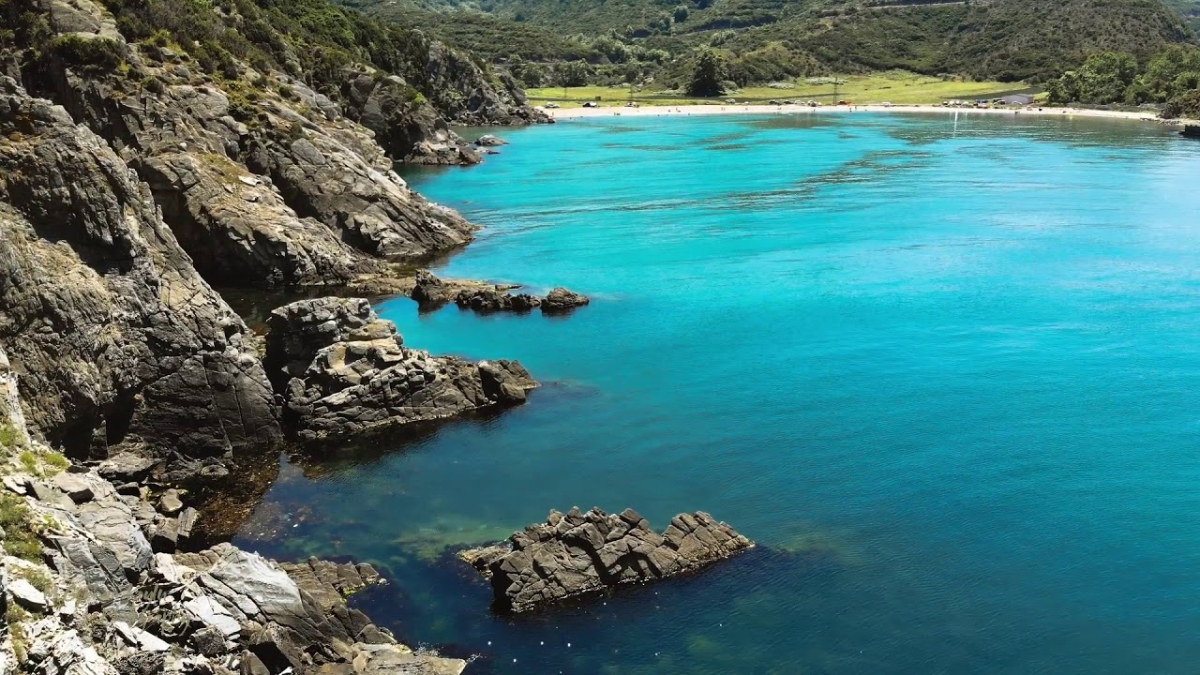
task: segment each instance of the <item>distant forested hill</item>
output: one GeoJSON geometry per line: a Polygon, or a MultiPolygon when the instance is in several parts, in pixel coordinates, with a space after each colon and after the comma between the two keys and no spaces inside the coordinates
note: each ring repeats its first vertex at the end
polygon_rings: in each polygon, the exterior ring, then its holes
{"type": "MultiPolygon", "coordinates": [[[[722,51],[736,71],[791,76],[901,68],[929,74],[952,73],[999,80],[1045,80],[1081,63],[1090,52],[1113,50],[1147,57],[1169,44],[1195,41],[1196,37],[1184,16],[1200,16],[1200,0],[1125,0],[436,0],[342,0],[368,12],[415,27],[498,62],[517,61],[541,63],[580,61],[590,66],[589,77],[621,82],[620,76],[675,73],[670,64],[704,46],[722,51]],[[758,60],[749,70],[737,71],[736,62],[747,57],[758,60]]],[[[565,78],[558,70],[549,75],[556,85],[565,78]]],[[[534,80],[546,74],[534,68],[534,80]]]]}

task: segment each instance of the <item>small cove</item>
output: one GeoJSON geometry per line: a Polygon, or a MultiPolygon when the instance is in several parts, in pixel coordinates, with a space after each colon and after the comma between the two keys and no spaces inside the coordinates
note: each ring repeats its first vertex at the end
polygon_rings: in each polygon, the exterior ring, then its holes
{"type": "Polygon", "coordinates": [[[442,275],[524,282],[539,292],[560,284],[593,295],[593,304],[569,317],[476,315],[451,308],[423,316],[403,298],[379,306],[413,346],[476,358],[518,358],[545,384],[522,409],[363,443],[321,463],[287,464],[237,543],[277,557],[346,556],[378,563],[393,583],[360,599],[364,610],[408,640],[485,655],[467,673],[1065,673],[1188,672],[1200,656],[1200,461],[1200,268],[1199,145],[1156,126],[1100,120],[861,115],[815,118],[781,116],[580,120],[504,134],[512,143],[481,167],[413,173],[412,186],[487,227],[476,242],[436,271],[442,275]],[[638,509],[660,528],[677,511],[706,509],[765,546],[706,574],[523,620],[490,616],[488,587],[448,558],[444,547],[492,540],[570,505],[638,509]]]}

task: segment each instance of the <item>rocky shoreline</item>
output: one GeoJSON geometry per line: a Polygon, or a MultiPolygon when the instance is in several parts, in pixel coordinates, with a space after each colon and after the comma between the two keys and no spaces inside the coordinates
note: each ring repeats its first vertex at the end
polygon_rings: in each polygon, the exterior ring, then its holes
{"type": "Polygon", "coordinates": [[[29,437],[9,417],[5,423],[12,432],[0,501],[7,527],[0,579],[7,629],[0,645],[0,672],[16,669],[48,675],[67,674],[110,675],[169,673],[196,675],[278,675],[282,673],[330,673],[459,675],[467,662],[410,649],[346,604],[346,596],[383,581],[370,565],[337,564],[316,559],[281,565],[226,543],[193,553],[175,552],[176,537],[197,517],[194,509],[183,507],[171,490],[154,502],[146,485],[134,491],[115,486],[94,469],[65,464],[55,454],[29,437]],[[23,521],[11,517],[17,511],[25,512],[23,521]]]}
{"type": "Polygon", "coordinates": [[[264,336],[253,332],[213,286],[411,295],[424,310],[451,303],[477,312],[529,310],[561,315],[590,303],[586,296],[558,287],[543,297],[509,293],[518,287],[413,275],[411,265],[469,244],[477,226],[415,193],[393,169],[395,163],[471,164],[504,142],[490,134],[468,145],[448,124],[546,123],[509,78],[487,75],[468,58],[435,42],[424,46],[432,104],[402,78],[361,63],[343,64],[341,92],[317,92],[297,74],[232,59],[215,78],[170,40],[126,40],[111,11],[90,0],[12,0],[0,17],[16,39],[0,45],[0,542],[0,597],[7,614],[0,646],[0,672],[85,675],[184,673],[191,675],[459,675],[467,662],[407,647],[346,603],[345,596],[380,581],[372,567],[318,561],[282,565],[223,542],[273,481],[285,443],[300,452],[380,430],[523,404],[537,382],[517,361],[472,361],[409,348],[392,322],[380,319],[363,297],[316,297],[273,309],[264,336]]]}

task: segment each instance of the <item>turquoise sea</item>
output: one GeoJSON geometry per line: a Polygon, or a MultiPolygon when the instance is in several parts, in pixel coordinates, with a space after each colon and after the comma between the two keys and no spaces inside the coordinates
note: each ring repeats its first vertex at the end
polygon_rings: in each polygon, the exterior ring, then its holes
{"type": "Polygon", "coordinates": [[[441,275],[524,282],[539,292],[560,284],[593,296],[593,304],[566,318],[472,314],[453,307],[421,316],[407,299],[381,305],[412,346],[477,358],[519,358],[544,384],[523,408],[410,434],[370,439],[320,462],[289,463],[237,542],[278,557],[347,556],[376,563],[393,582],[355,601],[407,642],[480,657],[466,673],[675,674],[1196,673],[1200,652],[1200,145],[1158,125],[1108,120],[950,115],[825,115],[589,119],[505,133],[511,143],[480,167],[411,173],[413,186],[486,226],[477,242],[436,270],[441,275]],[[660,528],[678,511],[707,510],[761,544],[758,549],[702,574],[519,620],[491,615],[489,587],[446,554],[446,547],[492,540],[572,506],[638,510],[660,528]]]}

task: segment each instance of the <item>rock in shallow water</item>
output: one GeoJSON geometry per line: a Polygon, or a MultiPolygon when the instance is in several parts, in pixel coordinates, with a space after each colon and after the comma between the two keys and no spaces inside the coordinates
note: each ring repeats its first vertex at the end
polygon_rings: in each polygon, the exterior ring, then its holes
{"type": "Polygon", "coordinates": [[[407,349],[393,323],[379,318],[364,299],[328,297],[297,302],[275,310],[268,322],[270,329],[265,362],[269,376],[285,399],[284,420],[289,432],[301,440],[308,441],[360,433],[389,426],[447,418],[479,408],[523,403],[526,391],[538,385],[518,362],[501,360],[472,363],[456,357],[433,356],[424,351],[407,349]]]}
{"type": "Polygon", "coordinates": [[[619,514],[608,514],[596,507],[584,514],[574,507],[568,514],[551,511],[546,523],[532,525],[512,535],[507,543],[464,551],[458,556],[491,580],[497,608],[515,613],[526,612],[564,599],[600,591],[617,585],[653,581],[695,570],[753,546],[753,542],[704,512],[677,515],[663,534],[654,533],[647,521],[630,508],[619,514]]]}

